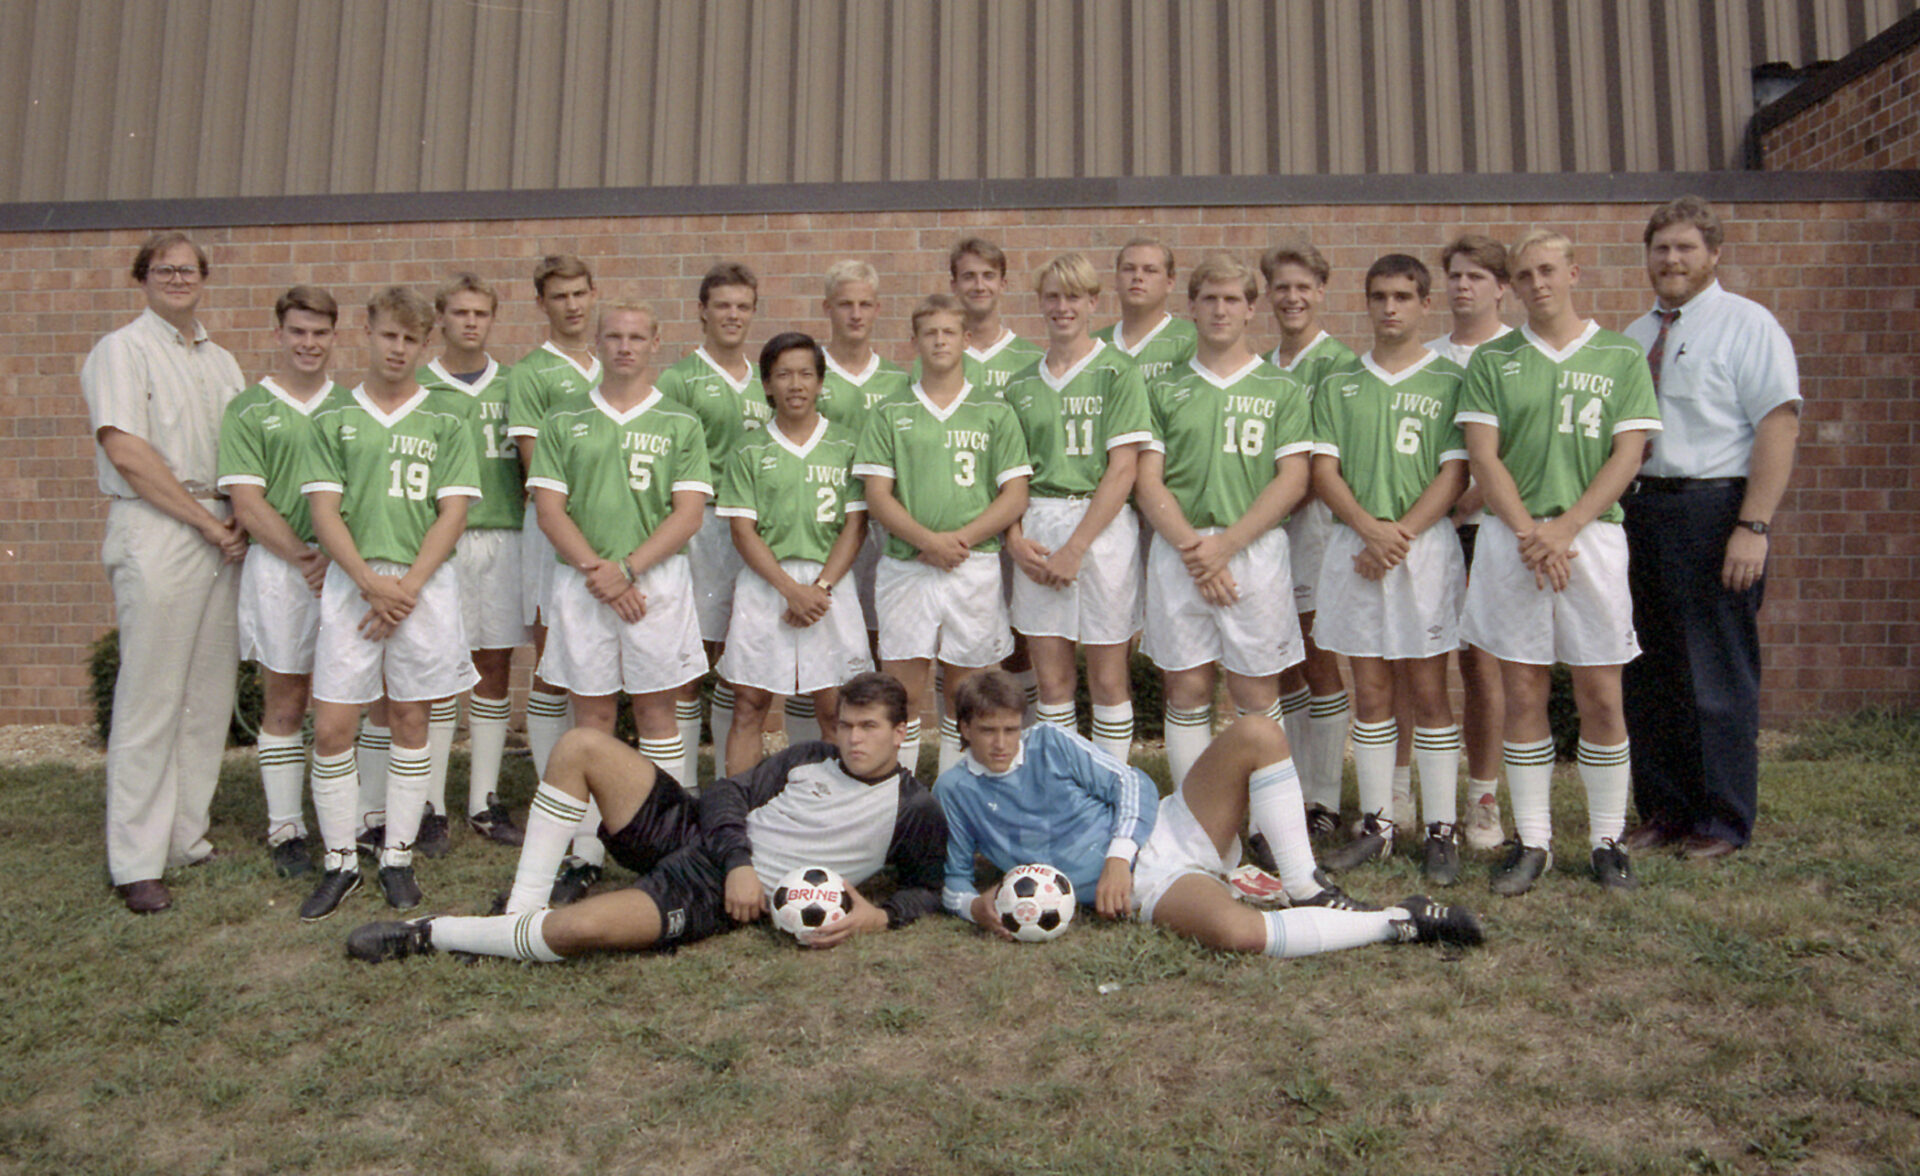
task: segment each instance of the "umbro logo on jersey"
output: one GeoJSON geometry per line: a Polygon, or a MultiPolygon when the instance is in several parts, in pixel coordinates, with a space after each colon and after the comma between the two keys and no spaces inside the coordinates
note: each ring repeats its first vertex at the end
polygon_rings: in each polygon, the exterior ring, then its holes
{"type": "Polygon", "coordinates": [[[1361,389],[1361,385],[1357,383],[1349,383],[1341,385],[1340,391],[1343,397],[1351,397],[1358,394],[1361,389]]]}
{"type": "Polygon", "coordinates": [[[778,465],[778,457],[769,453],[761,459],[760,466],[761,470],[772,470],[778,465]]]}
{"type": "Polygon", "coordinates": [[[1510,377],[1517,376],[1521,373],[1523,364],[1516,360],[1503,363],[1500,370],[1502,376],[1510,377]]]}
{"type": "Polygon", "coordinates": [[[913,420],[909,417],[904,416],[896,418],[895,423],[896,431],[903,431],[910,430],[913,426],[913,420]]]}
{"type": "Polygon", "coordinates": [[[357,429],[352,423],[343,423],[340,427],[340,437],[343,442],[351,442],[355,440],[357,436],[357,429]]]}
{"type": "Polygon", "coordinates": [[[587,422],[577,422],[571,428],[570,435],[574,438],[579,438],[587,436],[591,431],[592,425],[587,422]]]}

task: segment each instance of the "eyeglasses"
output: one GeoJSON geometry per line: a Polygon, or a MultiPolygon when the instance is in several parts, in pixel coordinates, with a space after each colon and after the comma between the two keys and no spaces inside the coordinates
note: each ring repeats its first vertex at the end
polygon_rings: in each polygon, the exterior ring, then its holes
{"type": "Polygon", "coordinates": [[[150,278],[156,279],[163,283],[178,281],[191,283],[200,279],[202,275],[197,266],[152,266],[147,271],[150,278]]]}

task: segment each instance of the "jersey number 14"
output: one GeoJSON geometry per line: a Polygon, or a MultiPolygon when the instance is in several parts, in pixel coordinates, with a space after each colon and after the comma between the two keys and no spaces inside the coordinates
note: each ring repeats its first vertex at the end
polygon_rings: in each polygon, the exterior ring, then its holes
{"type": "Polygon", "coordinates": [[[1576,421],[1585,437],[1597,439],[1600,435],[1604,408],[1601,398],[1590,398],[1576,415],[1574,409],[1575,395],[1567,394],[1561,398],[1561,419],[1558,425],[1558,432],[1565,434],[1574,434],[1576,421]]]}

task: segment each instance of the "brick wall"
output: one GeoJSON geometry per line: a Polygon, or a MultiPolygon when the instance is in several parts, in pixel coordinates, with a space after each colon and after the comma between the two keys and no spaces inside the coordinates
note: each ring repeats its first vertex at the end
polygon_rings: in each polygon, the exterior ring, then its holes
{"type": "Polygon", "coordinates": [[[1920,168],[1920,44],[1903,50],[1845,85],[1812,107],[1762,135],[1763,160],[1767,171],[1863,171],[1920,168]]]}
{"type": "MultiPolygon", "coordinates": [[[[397,281],[429,286],[454,267],[473,268],[499,283],[504,299],[495,350],[514,358],[542,337],[527,275],[537,254],[565,249],[594,258],[603,288],[648,298],[662,313],[670,359],[698,340],[691,306],[698,277],[717,254],[749,258],[763,276],[756,341],[787,325],[820,328],[818,275],[839,256],[867,256],[884,274],[884,349],[903,355],[906,311],[918,295],[944,286],[944,251],[957,236],[977,230],[1002,241],[1019,276],[1066,247],[1096,250],[1103,271],[1114,247],[1142,230],[1168,239],[1185,265],[1212,248],[1250,253],[1290,233],[1305,232],[1336,266],[1328,326],[1351,343],[1366,337],[1356,275],[1379,253],[1404,249],[1430,259],[1453,233],[1474,229],[1510,239],[1537,222],[1564,228],[1581,246],[1583,306],[1606,326],[1621,327],[1649,304],[1638,241],[1647,207],[1632,204],[1352,206],[698,216],[639,219],[240,228],[202,232],[215,266],[203,318],[251,375],[267,368],[271,300],[294,281],[321,282],[354,307],[376,286],[397,281]]],[[[1920,643],[1920,546],[1911,473],[1920,463],[1920,409],[1915,396],[1914,340],[1920,337],[1920,220],[1907,204],[1828,203],[1732,205],[1723,279],[1774,309],[1797,344],[1808,403],[1799,468],[1779,520],[1764,635],[1768,648],[1765,718],[1773,726],[1871,704],[1920,705],[1920,678],[1910,651],[1920,643]]],[[[125,273],[140,231],[7,234],[0,261],[0,723],[88,722],[86,645],[112,624],[111,598],[97,559],[104,509],[93,484],[90,439],[76,372],[96,338],[135,315],[141,304],[125,273]]],[[[1030,294],[1011,296],[1014,329],[1040,334],[1030,294]]],[[[349,333],[338,366],[349,377],[361,361],[349,333]]]]}

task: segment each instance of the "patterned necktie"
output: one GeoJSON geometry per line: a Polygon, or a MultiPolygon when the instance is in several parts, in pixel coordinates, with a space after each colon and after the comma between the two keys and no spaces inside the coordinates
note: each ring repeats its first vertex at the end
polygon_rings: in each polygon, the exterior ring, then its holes
{"type": "Polygon", "coordinates": [[[1661,320],[1659,331],[1647,355],[1647,359],[1655,391],[1659,392],[1664,351],[1669,331],[1681,314],[1680,309],[1666,310],[1655,308],[1653,314],[1661,320]]]}

